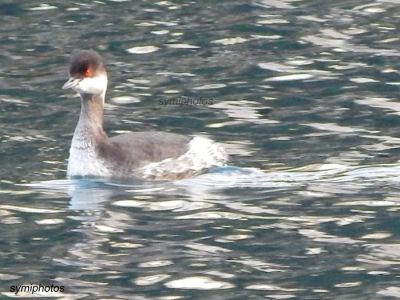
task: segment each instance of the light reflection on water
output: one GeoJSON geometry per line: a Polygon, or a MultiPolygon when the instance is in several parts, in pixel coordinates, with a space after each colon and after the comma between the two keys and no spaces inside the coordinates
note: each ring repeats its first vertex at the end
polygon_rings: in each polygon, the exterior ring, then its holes
{"type": "MultiPolygon", "coordinates": [[[[75,227],[71,223],[67,230],[76,234],[61,252],[46,242],[49,262],[57,271],[57,277],[51,278],[68,286],[72,289],[84,289],[88,294],[111,295],[116,292],[108,284],[130,277],[129,286],[144,287],[153,287],[183,290],[241,289],[297,296],[307,292],[307,288],[299,288],[299,277],[305,276],[315,266],[307,266],[307,262],[318,256],[331,260],[329,253],[345,246],[363,251],[348,250],[343,262],[337,262],[341,269],[351,273],[358,272],[379,276],[389,273],[386,269],[398,264],[397,245],[375,243],[391,238],[392,234],[381,230],[371,234],[364,230],[358,233],[339,229],[354,226],[360,226],[375,219],[378,208],[396,209],[398,202],[395,198],[371,200],[367,192],[364,196],[362,191],[384,179],[390,177],[386,184],[396,184],[391,175],[398,173],[399,166],[378,166],[358,168],[335,165],[324,165],[295,170],[262,172],[258,170],[227,167],[184,181],[134,184],[83,180],[61,180],[32,183],[27,185],[33,194],[38,191],[48,199],[38,207],[5,204],[0,206],[3,217],[3,225],[26,226],[18,214],[29,213],[35,221],[30,227],[37,234],[42,235],[75,220],[75,227]],[[70,199],[67,206],[62,203],[49,209],[49,203],[62,196],[70,199]],[[244,285],[236,280],[245,274],[255,278],[244,285]],[[299,246],[290,250],[291,258],[281,251],[293,243],[299,246]],[[237,192],[243,189],[252,194],[245,197],[237,192]],[[273,261],[265,255],[265,251],[273,253],[273,261]],[[281,286],[281,276],[288,278],[281,286]],[[85,272],[70,272],[71,268],[85,272]],[[339,197],[339,202],[331,202],[339,197]],[[350,259],[352,265],[345,264],[350,259]],[[277,274],[272,276],[260,274],[277,274]]],[[[337,288],[359,287],[362,283],[344,282],[335,282],[337,288]]],[[[332,266],[327,262],[320,267],[327,273],[332,266]]],[[[316,282],[314,289],[325,288],[316,282]]]]}
{"type": "Polygon", "coordinates": [[[400,41],[396,35],[399,8],[397,1],[278,1],[272,0],[203,2],[114,0],[76,3],[53,1],[49,4],[18,1],[0,4],[0,13],[4,22],[0,34],[3,52],[0,56],[0,134],[0,196],[0,270],[1,294],[6,295],[11,284],[54,282],[67,286],[66,294],[41,294],[66,298],[173,299],[333,299],[400,298],[398,285],[399,245],[398,237],[399,125],[398,88],[400,80],[397,64],[400,41]],[[105,57],[111,78],[106,109],[106,127],[111,134],[134,130],[156,129],[188,134],[204,134],[224,144],[231,155],[230,165],[190,179],[174,182],[117,182],[64,179],[67,152],[79,109],[78,98],[63,94],[60,88],[66,77],[66,62],[71,51],[82,46],[99,50],[105,57]],[[173,97],[212,99],[211,105],[160,105],[160,101],[173,97]]]}

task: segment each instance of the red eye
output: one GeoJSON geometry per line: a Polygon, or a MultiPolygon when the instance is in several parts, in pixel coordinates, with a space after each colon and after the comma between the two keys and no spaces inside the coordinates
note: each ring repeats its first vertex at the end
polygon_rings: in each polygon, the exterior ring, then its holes
{"type": "Polygon", "coordinates": [[[90,69],[86,69],[83,74],[83,75],[87,77],[92,76],[92,71],[90,69]]]}

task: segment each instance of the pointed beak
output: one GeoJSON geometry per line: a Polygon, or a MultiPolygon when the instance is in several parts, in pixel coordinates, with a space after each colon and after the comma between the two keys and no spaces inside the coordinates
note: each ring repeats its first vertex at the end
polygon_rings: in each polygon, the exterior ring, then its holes
{"type": "Polygon", "coordinates": [[[68,81],[62,86],[62,89],[67,89],[72,88],[72,89],[76,87],[78,84],[80,80],[78,78],[70,77],[68,81]]]}

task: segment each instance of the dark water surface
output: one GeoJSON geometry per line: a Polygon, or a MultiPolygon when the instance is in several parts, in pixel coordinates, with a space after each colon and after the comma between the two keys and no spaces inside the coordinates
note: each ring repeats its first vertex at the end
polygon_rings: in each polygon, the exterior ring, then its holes
{"type": "Polygon", "coordinates": [[[28,293],[11,293],[11,285],[52,284],[65,286],[65,293],[41,293],[34,296],[67,299],[387,299],[400,298],[400,148],[399,55],[400,0],[344,1],[293,0],[227,1],[47,1],[0,1],[0,109],[0,296],[5,297],[33,297],[28,293]],[[65,179],[68,150],[80,108],[78,98],[60,89],[67,76],[68,57],[74,49],[94,48],[105,57],[110,77],[105,127],[111,135],[130,130],[163,130],[177,133],[206,135],[224,144],[231,155],[230,165],[188,180],[156,183],[123,183],[65,179]],[[195,105],[171,105],[171,101],[182,101],[183,97],[206,102],[195,105]]]}

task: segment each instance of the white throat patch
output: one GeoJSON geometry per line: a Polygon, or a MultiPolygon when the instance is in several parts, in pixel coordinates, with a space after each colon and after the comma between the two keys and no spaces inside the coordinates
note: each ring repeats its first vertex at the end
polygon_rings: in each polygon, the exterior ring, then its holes
{"type": "Polygon", "coordinates": [[[104,74],[93,77],[86,77],[79,81],[75,87],[74,88],[77,92],[85,94],[94,94],[96,95],[105,93],[105,92],[107,88],[107,81],[108,83],[107,76],[104,74]]]}

